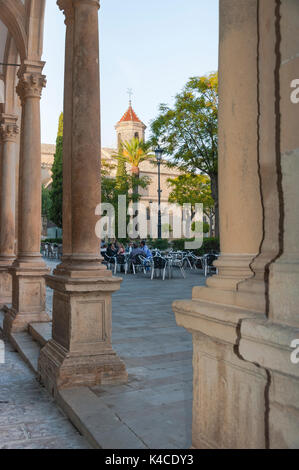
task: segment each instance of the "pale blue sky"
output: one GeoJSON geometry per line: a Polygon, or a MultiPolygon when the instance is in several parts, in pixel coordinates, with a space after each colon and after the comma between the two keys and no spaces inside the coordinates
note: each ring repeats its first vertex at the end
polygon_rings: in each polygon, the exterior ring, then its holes
{"type": "MultiPolygon", "coordinates": [[[[180,91],[189,77],[204,74],[218,69],[218,0],[101,0],[101,8],[99,13],[100,25],[101,108],[102,120],[102,147],[113,147],[116,143],[114,126],[128,107],[127,88],[133,88],[133,106],[140,119],[147,125],[156,117],[160,102],[171,104],[176,93],[180,91]]],[[[44,58],[46,62],[47,87],[44,91],[41,105],[42,119],[42,143],[55,143],[59,114],[63,108],[64,41],[65,35],[64,17],[56,5],[56,0],[47,0],[45,23],[44,58]]]]}

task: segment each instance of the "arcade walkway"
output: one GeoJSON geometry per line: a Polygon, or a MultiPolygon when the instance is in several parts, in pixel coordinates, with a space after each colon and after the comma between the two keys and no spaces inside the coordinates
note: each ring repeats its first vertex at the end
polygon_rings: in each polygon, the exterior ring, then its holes
{"type": "MultiPolygon", "coordinates": [[[[134,277],[130,275],[125,278],[120,291],[113,295],[113,347],[126,364],[129,375],[128,384],[120,386],[101,386],[91,389],[85,388],[63,391],[61,405],[81,432],[86,435],[93,446],[107,448],[189,448],[191,444],[192,390],[192,344],[191,335],[181,328],[177,327],[171,307],[172,301],[179,298],[187,298],[191,296],[192,287],[204,283],[203,277],[195,273],[188,273],[186,281],[177,273],[175,279],[162,281],[157,279],[152,282],[141,275],[134,277]]],[[[0,407],[0,448],[8,440],[6,446],[54,446],[58,445],[55,429],[61,437],[60,444],[64,447],[83,447],[87,445],[62,416],[47,394],[36,382],[33,374],[22,361],[18,354],[8,351],[8,362],[0,379],[4,385],[8,379],[12,385],[7,395],[1,391],[0,401],[5,401],[9,397],[17,406],[13,405],[15,414],[4,418],[8,412],[0,407]],[[43,423],[43,415],[48,417],[43,425],[45,440],[30,440],[37,434],[26,434],[27,420],[43,423]],[[13,425],[12,431],[16,436],[6,437],[6,427],[9,423],[13,425]]],[[[50,326],[41,325],[36,327],[36,338],[50,336],[50,326]]],[[[51,291],[47,290],[47,306],[51,309],[51,291]]],[[[49,262],[52,268],[56,263],[49,262]]]]}
{"type": "Polygon", "coordinates": [[[0,364],[0,449],[83,449],[89,448],[88,443],[75,429],[61,412],[45,390],[38,384],[34,374],[9,344],[5,342],[5,364],[0,364]]]}

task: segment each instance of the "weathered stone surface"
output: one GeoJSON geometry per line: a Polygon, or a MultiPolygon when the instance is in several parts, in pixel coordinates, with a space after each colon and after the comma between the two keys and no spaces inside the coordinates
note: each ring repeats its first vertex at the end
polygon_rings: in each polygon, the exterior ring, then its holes
{"type": "MultiPolygon", "coordinates": [[[[83,437],[73,427],[46,392],[37,382],[33,373],[9,344],[5,342],[5,350],[6,356],[5,364],[0,364],[0,449],[43,449],[50,448],[54,449],[89,448],[89,446],[83,437]]],[[[1,333],[0,339],[3,339],[1,333]]]]}
{"type": "Polygon", "coordinates": [[[50,392],[55,394],[58,389],[82,385],[95,385],[101,383],[122,383],[127,381],[127,374],[124,363],[118,357],[111,347],[111,291],[118,289],[120,280],[111,278],[94,280],[80,279],[72,280],[57,276],[53,276],[48,279],[49,285],[54,286],[53,309],[52,338],[44,347],[39,358],[39,376],[50,392]]]}
{"type": "Polygon", "coordinates": [[[121,383],[127,380],[125,365],[114,352],[111,345],[111,294],[119,289],[121,279],[114,278],[101,263],[99,243],[95,228],[99,221],[98,206],[101,200],[100,179],[100,100],[99,79],[98,16],[99,2],[87,0],[83,2],[59,0],[59,8],[64,11],[66,19],[66,53],[64,87],[64,113],[63,178],[64,182],[63,201],[63,253],[62,262],[47,279],[47,284],[54,290],[53,305],[52,339],[46,344],[41,353],[39,363],[39,374],[42,381],[51,393],[56,394],[58,389],[82,385],[94,385],[100,383],[121,383]],[[93,188],[92,191],[86,191],[86,187],[93,188]]]}
{"type": "MultiPolygon", "coordinates": [[[[63,399],[60,403],[66,413],[75,425],[86,437],[93,447],[115,448],[116,444],[118,448],[189,448],[191,441],[192,386],[192,346],[191,339],[187,332],[177,327],[171,311],[171,303],[178,293],[190,294],[193,286],[204,282],[203,277],[196,272],[188,274],[186,281],[179,278],[162,281],[157,279],[152,282],[141,275],[125,277],[121,290],[115,293],[113,300],[113,346],[128,367],[129,377],[128,383],[121,385],[105,385],[94,387],[90,390],[86,388],[61,390],[63,399]],[[158,290],[162,292],[160,296],[152,295],[158,290]]],[[[21,361],[19,374],[15,369],[0,376],[0,402],[10,396],[11,402],[9,406],[0,404],[0,427],[26,423],[26,432],[32,432],[30,440],[3,444],[3,448],[52,448],[76,445],[78,439],[71,438],[68,443],[63,435],[64,424],[64,419],[59,411],[53,404],[45,390],[41,389],[26,366],[21,361]],[[52,422],[56,427],[60,437],[50,438],[52,422]],[[13,394],[11,394],[8,382],[13,384],[13,394]],[[40,429],[41,437],[36,436],[40,429]]],[[[31,348],[33,341],[23,333],[18,333],[13,336],[23,335],[22,349],[31,348]]],[[[48,331],[50,325],[44,324],[30,325],[37,330],[41,336],[48,331]]],[[[14,367],[16,353],[7,345],[11,353],[7,357],[8,363],[14,367]]],[[[52,260],[49,265],[57,265],[52,260]]]]}
{"type": "Polygon", "coordinates": [[[294,32],[298,27],[299,3],[294,1],[221,0],[220,5],[219,125],[219,180],[221,257],[215,264],[219,270],[218,275],[209,278],[206,287],[194,288],[192,301],[175,302],[174,306],[177,322],[192,333],[194,348],[193,446],[197,448],[298,448],[299,412],[298,392],[299,388],[298,369],[291,361],[291,341],[298,337],[298,281],[299,277],[298,226],[298,153],[299,139],[296,131],[298,110],[290,98],[290,87],[298,62],[299,41],[294,32]]]}
{"type": "Polygon", "coordinates": [[[98,399],[95,394],[87,388],[83,387],[82,388],[67,390],[59,392],[58,401],[67,412],[76,426],[83,434],[88,435],[90,440],[96,448],[115,449],[136,449],[147,448],[144,444],[133,431],[118,418],[117,415],[98,399]]]}
{"type": "MultiPolygon", "coordinates": [[[[119,356],[125,361],[129,375],[128,384],[118,385],[102,385],[91,388],[92,395],[84,388],[80,389],[81,398],[76,409],[78,418],[68,415],[78,427],[80,418],[86,437],[97,440],[97,447],[111,448],[109,433],[104,426],[117,421],[121,429],[116,437],[119,448],[140,448],[127,430],[131,431],[146,448],[187,448],[191,446],[192,398],[192,344],[189,334],[176,326],[171,310],[171,303],[178,293],[191,293],[192,287],[204,282],[203,277],[196,273],[189,273],[184,281],[180,278],[162,281],[157,279],[152,282],[141,275],[125,277],[121,288],[113,297],[113,322],[112,343],[119,356]],[[96,419],[92,413],[95,408],[102,410],[103,420],[96,419]],[[158,291],[160,295],[152,295],[158,291]]],[[[66,403],[72,404],[73,389],[61,391],[66,403]]],[[[114,428],[110,435],[114,436],[114,428]]]]}

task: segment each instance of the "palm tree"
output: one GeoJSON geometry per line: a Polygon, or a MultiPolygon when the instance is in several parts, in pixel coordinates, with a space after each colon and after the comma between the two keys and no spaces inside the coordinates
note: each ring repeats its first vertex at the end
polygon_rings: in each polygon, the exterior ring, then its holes
{"type": "Polygon", "coordinates": [[[144,161],[149,160],[153,158],[150,148],[150,144],[138,139],[139,138],[134,138],[130,141],[122,143],[117,153],[113,154],[112,156],[117,159],[123,162],[131,165],[131,172],[133,177],[136,178],[136,184],[133,190],[133,194],[138,194],[138,183],[140,172],[139,165],[144,161]]]}

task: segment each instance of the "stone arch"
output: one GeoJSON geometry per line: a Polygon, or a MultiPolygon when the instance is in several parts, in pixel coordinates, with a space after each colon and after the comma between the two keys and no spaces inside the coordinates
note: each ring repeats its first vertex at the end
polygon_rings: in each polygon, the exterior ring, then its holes
{"type": "Polygon", "coordinates": [[[8,2],[5,0],[0,0],[0,19],[6,26],[13,37],[21,58],[23,61],[27,56],[27,38],[25,20],[25,7],[21,1],[22,0],[11,0],[8,2]]]}
{"type": "Polygon", "coordinates": [[[33,60],[40,60],[42,55],[43,47],[44,18],[45,12],[45,5],[46,0],[27,0],[26,7],[26,13],[27,23],[26,27],[27,35],[27,55],[28,59],[33,60]]]}
{"type": "MultiPolygon", "coordinates": [[[[4,70],[5,92],[5,105],[4,105],[6,113],[14,114],[18,105],[18,98],[15,92],[15,90],[17,79],[17,69],[14,67],[5,67],[4,70]]],[[[16,45],[13,37],[10,34],[7,39],[5,54],[4,58],[6,63],[16,64],[19,63],[20,57],[19,52],[16,45]]]]}

